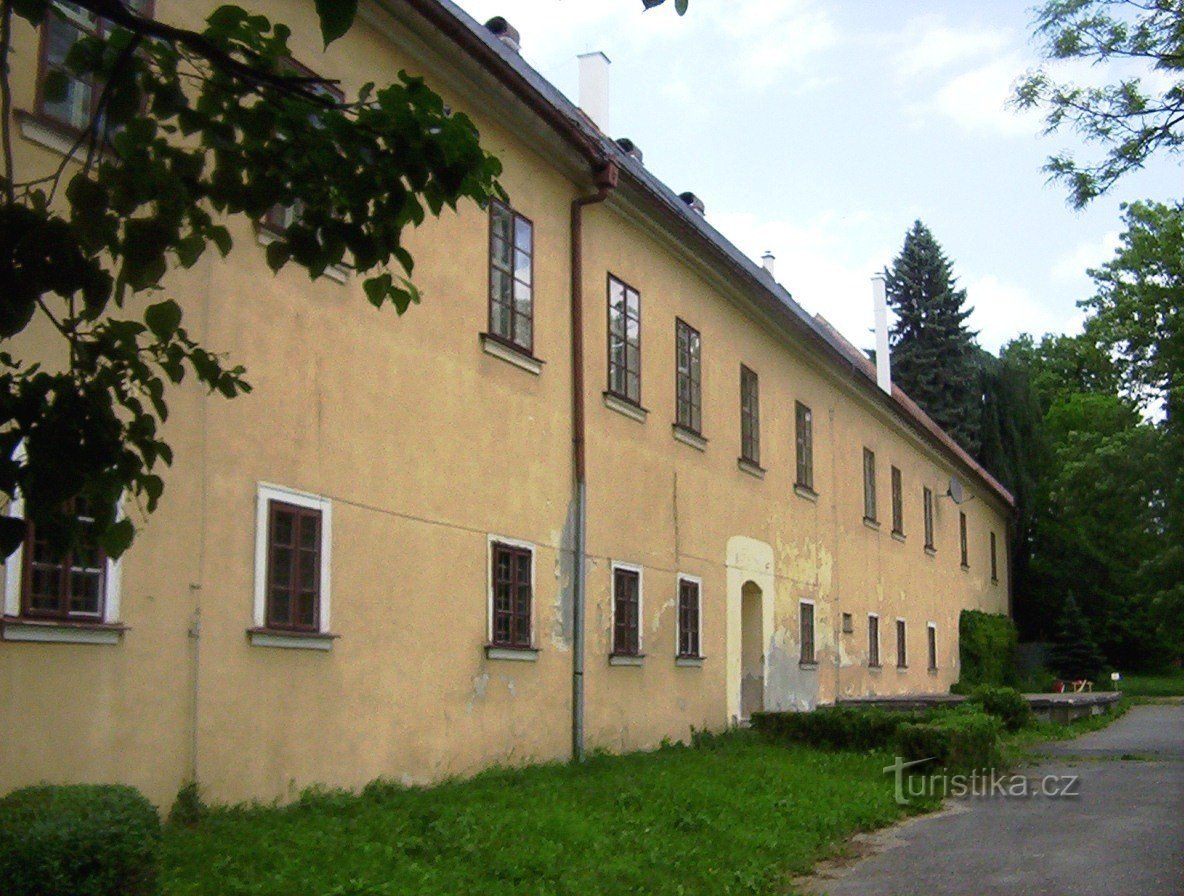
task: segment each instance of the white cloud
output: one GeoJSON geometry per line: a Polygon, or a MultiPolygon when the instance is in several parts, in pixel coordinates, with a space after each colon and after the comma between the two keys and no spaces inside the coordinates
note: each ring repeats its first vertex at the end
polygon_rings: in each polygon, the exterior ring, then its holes
{"type": "Polygon", "coordinates": [[[996,353],[1002,344],[1025,332],[1038,336],[1048,332],[1063,333],[1079,330],[1084,316],[1075,308],[1061,309],[1039,301],[1027,287],[1001,280],[997,276],[989,274],[969,280],[966,284],[968,303],[974,309],[967,323],[970,329],[979,331],[978,340],[981,347],[996,353]]]}
{"type": "Polygon", "coordinates": [[[1082,242],[1070,251],[1060,256],[1054,263],[1050,271],[1051,278],[1060,282],[1087,285],[1091,282],[1086,272],[1089,268],[1095,268],[1112,258],[1121,243],[1120,231],[1113,230],[1103,234],[1101,238],[1082,242]]]}
{"type": "Polygon", "coordinates": [[[997,29],[974,27],[959,28],[950,26],[940,19],[926,16],[911,21],[902,33],[893,37],[893,43],[902,46],[893,56],[893,65],[899,79],[908,79],[937,72],[971,59],[998,54],[1014,41],[1012,35],[997,29]]]}
{"type": "Polygon", "coordinates": [[[1021,112],[1008,105],[1014,93],[1015,84],[1025,71],[1025,60],[1019,53],[1011,53],[955,76],[936,92],[930,108],[948,118],[968,131],[1030,136],[1039,133],[1041,126],[1039,115],[1032,112],[1021,112]]]}

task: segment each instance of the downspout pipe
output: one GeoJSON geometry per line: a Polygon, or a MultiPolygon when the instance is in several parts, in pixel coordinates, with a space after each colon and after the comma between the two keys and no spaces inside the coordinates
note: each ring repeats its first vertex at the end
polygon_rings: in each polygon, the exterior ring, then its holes
{"type": "Polygon", "coordinates": [[[586,553],[587,486],[586,465],[583,286],[583,208],[603,202],[618,183],[619,167],[610,160],[595,167],[596,193],[574,199],[571,208],[571,335],[573,456],[575,500],[572,620],[572,760],[580,763],[585,759],[584,696],[586,577],[586,553]]]}

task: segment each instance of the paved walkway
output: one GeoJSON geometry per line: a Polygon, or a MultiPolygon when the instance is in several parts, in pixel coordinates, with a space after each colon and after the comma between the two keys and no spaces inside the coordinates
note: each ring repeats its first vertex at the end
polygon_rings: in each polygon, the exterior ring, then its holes
{"type": "Polygon", "coordinates": [[[947,801],[947,809],[856,840],[854,850],[871,854],[853,864],[831,866],[802,886],[805,893],[837,896],[1117,896],[1184,896],[1184,705],[1138,705],[1106,729],[1070,741],[1040,746],[1040,754],[1052,757],[1021,771],[1024,778],[1038,785],[1052,775],[1063,788],[1068,776],[1078,776],[1075,797],[1050,798],[1042,795],[1029,798],[979,796],[947,801]]]}

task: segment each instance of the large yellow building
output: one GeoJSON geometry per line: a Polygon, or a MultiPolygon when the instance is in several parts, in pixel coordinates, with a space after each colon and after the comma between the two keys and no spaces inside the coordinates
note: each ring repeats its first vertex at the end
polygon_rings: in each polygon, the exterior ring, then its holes
{"type": "MultiPolygon", "coordinates": [[[[311,2],[260,0],[261,11],[293,25],[299,61],[352,91],[367,81],[393,81],[401,67],[419,74],[479,125],[484,146],[503,160],[509,205],[468,206],[418,228],[410,242],[424,303],[404,317],[370,307],[357,280],[342,271],[314,282],[293,268],[273,277],[264,260],[266,231],[235,221],[235,252],[169,276],[193,336],[246,366],[255,391],[228,403],[186,383],[173,395],[166,435],[177,453],[162,503],[120,562],[73,563],[27,548],[7,561],[0,661],[0,792],[36,781],[128,781],[165,806],[188,779],[214,801],[287,798],[311,783],[355,787],[380,776],[420,783],[498,763],[566,759],[578,747],[632,750],[735,723],[755,709],[807,709],[843,696],[945,691],[958,677],[958,617],[963,608],[1008,612],[1010,496],[832,329],[803,311],[766,271],[739,253],[695,210],[535,73],[507,42],[444,0],[372,1],[347,36],[322,52],[311,2]]],[[[16,34],[17,165],[43,171],[59,163],[74,108],[39,102],[36,83],[45,34],[16,34]]],[[[197,27],[207,4],[157,0],[157,16],[197,27]]],[[[16,348],[27,356],[41,354],[34,334],[16,348]]]]}

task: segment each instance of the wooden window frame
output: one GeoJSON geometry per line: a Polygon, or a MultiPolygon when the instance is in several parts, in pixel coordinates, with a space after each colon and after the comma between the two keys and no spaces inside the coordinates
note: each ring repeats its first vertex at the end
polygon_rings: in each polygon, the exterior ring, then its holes
{"type": "Polygon", "coordinates": [[[701,333],[681,319],[676,317],[676,365],[676,423],[681,429],[698,436],[702,435],[701,342],[701,333]]]}
{"type": "MultiPolygon", "coordinates": [[[[63,622],[102,623],[105,618],[109,575],[111,574],[109,558],[96,541],[91,548],[95,553],[98,576],[97,606],[92,610],[71,610],[70,605],[72,594],[71,583],[75,568],[74,562],[76,551],[72,549],[57,557],[53,564],[36,561],[37,547],[36,526],[29,520],[26,525],[26,534],[22,547],[20,575],[20,618],[35,620],[49,620],[63,622]],[[57,604],[56,608],[34,607],[32,587],[35,566],[56,568],[59,578],[58,592],[56,596],[57,604]]],[[[69,501],[67,511],[74,514],[77,520],[93,520],[93,518],[80,513],[74,513],[75,501],[69,501]]],[[[85,567],[83,571],[88,573],[96,567],[85,567]]]]}
{"type": "Polygon", "coordinates": [[[795,401],[795,447],[796,473],[795,484],[800,487],[810,492],[814,492],[812,442],[813,442],[812,419],[812,409],[800,401],[795,401]]]}
{"type": "Polygon", "coordinates": [[[760,468],[760,421],[759,398],[759,375],[746,365],[740,364],[740,381],[741,461],[760,468]]]}
{"type": "Polygon", "coordinates": [[[335,636],[329,633],[331,606],[332,531],[333,527],[332,503],[328,498],[282,486],[261,482],[256,487],[255,578],[253,627],[247,630],[253,644],[260,646],[304,647],[327,650],[335,636]],[[271,581],[272,514],[271,507],[273,501],[320,513],[316,617],[317,627],[275,627],[270,623],[269,588],[271,581]]]}
{"type": "Polygon", "coordinates": [[[533,649],[534,626],[533,621],[534,550],[531,546],[500,540],[492,540],[490,548],[490,643],[494,647],[514,649],[533,649]],[[499,588],[503,583],[499,577],[500,559],[504,556],[511,560],[511,573],[509,584],[512,590],[526,587],[525,612],[519,604],[521,593],[510,595],[511,606],[506,610],[499,609],[499,588]],[[499,623],[502,618],[508,619],[507,637],[499,637],[499,623]],[[525,632],[521,631],[525,618],[525,632]]]}
{"type": "Polygon", "coordinates": [[[899,468],[893,465],[890,472],[892,508],[892,533],[899,536],[904,536],[903,521],[903,492],[902,473],[899,468]]]}
{"type": "Polygon", "coordinates": [[[862,453],[863,463],[864,519],[870,523],[877,523],[877,501],[875,475],[875,452],[865,446],[862,453]]]}
{"type": "Polygon", "coordinates": [[[817,665],[816,644],[816,633],[815,602],[808,600],[800,600],[799,605],[799,637],[800,643],[799,664],[804,665],[817,665]]]}
{"type": "Polygon", "coordinates": [[[639,291],[623,280],[610,273],[607,277],[607,363],[608,380],[607,393],[633,406],[641,408],[642,356],[641,296],[639,291]],[[614,283],[623,290],[624,299],[622,336],[624,349],[624,367],[614,362],[613,351],[614,323],[617,317],[613,301],[614,283]],[[631,368],[629,362],[631,344],[628,337],[628,322],[635,319],[637,334],[635,349],[636,371],[631,368]],[[615,387],[618,371],[623,371],[624,383],[625,387],[623,391],[615,387]],[[631,316],[629,310],[630,294],[636,298],[636,316],[631,316]],[[636,380],[636,395],[629,395],[630,377],[636,380]]]}
{"type": "Polygon", "coordinates": [[[998,583],[997,539],[996,534],[992,529],[989,534],[990,563],[991,579],[993,584],[998,583]]]}
{"type": "Polygon", "coordinates": [[[906,669],[908,665],[907,634],[907,623],[905,619],[901,618],[896,618],[896,636],[897,658],[896,665],[898,669],[906,669]]]}
{"type": "MultiPolygon", "coordinates": [[[[44,94],[44,81],[50,70],[49,55],[49,34],[51,26],[62,23],[51,6],[38,30],[39,38],[37,76],[34,98],[34,118],[67,135],[76,136],[84,132],[94,119],[103,90],[95,84],[90,85],[91,92],[89,113],[85,124],[81,126],[72,121],[65,121],[48,111],[44,94]]],[[[101,16],[97,15],[93,30],[88,30],[75,24],[69,25],[79,32],[82,37],[95,36],[101,37],[117,26],[113,25],[101,16]]],[[[151,19],[155,17],[155,0],[144,0],[140,16],[151,19]]],[[[64,68],[59,69],[72,81],[82,81],[64,68]]]]}
{"type": "Polygon", "coordinates": [[[535,281],[534,225],[532,220],[503,202],[492,200],[490,204],[488,245],[489,257],[487,290],[488,306],[487,336],[533,358],[535,323],[534,319],[535,299],[534,285],[535,281]],[[494,284],[497,271],[508,278],[510,283],[510,303],[509,307],[510,335],[495,331],[495,307],[500,305],[495,296],[494,284]],[[499,265],[494,251],[495,229],[495,218],[500,212],[509,216],[511,242],[509,246],[511,262],[508,270],[499,265]],[[517,275],[515,262],[518,251],[522,251],[529,257],[529,282],[522,281],[517,275]],[[517,286],[521,283],[530,294],[530,310],[528,314],[520,313],[516,298],[517,286]],[[524,250],[518,246],[518,222],[525,224],[529,237],[529,247],[524,250]],[[519,331],[519,318],[525,318],[529,324],[529,339],[521,339],[519,331]]]}
{"type": "Polygon", "coordinates": [[[938,670],[938,659],[936,635],[937,631],[937,627],[935,623],[929,622],[927,626],[928,667],[929,672],[938,670]]]}
{"type": "Polygon", "coordinates": [[[701,580],[692,576],[680,575],[677,581],[677,648],[676,657],[680,659],[702,659],[701,629],[702,617],[702,587],[701,580]]]}
{"type": "Polygon", "coordinates": [[[881,668],[880,657],[879,618],[878,614],[868,614],[868,664],[869,668],[881,668]]]}
{"type": "Polygon", "coordinates": [[[643,605],[642,572],[640,567],[614,563],[611,568],[612,576],[612,656],[625,657],[642,657],[642,609],[643,605]],[[629,594],[621,585],[626,582],[633,582],[633,593],[629,594]]]}
{"type": "Polygon", "coordinates": [[[933,491],[927,487],[923,487],[924,540],[924,548],[930,551],[935,551],[934,536],[934,502],[933,491]]]}
{"type": "Polygon", "coordinates": [[[968,527],[967,518],[965,512],[959,511],[959,518],[961,563],[962,568],[969,569],[968,544],[968,527]]]}
{"type": "Polygon", "coordinates": [[[270,499],[268,503],[267,564],[267,594],[264,623],[265,628],[272,631],[320,632],[321,580],[321,564],[325,561],[321,554],[321,530],[324,525],[321,510],[276,499],[270,499]],[[299,586],[299,559],[302,552],[309,552],[301,544],[303,531],[311,522],[316,525],[314,580],[316,584],[313,592],[311,621],[305,622],[297,619],[302,590],[299,586]],[[275,554],[278,549],[292,550],[286,598],[288,621],[279,620],[273,613],[276,585],[275,578],[278,567],[275,554]],[[290,514],[293,518],[293,541],[291,545],[278,545],[274,540],[279,514],[290,514]]]}

